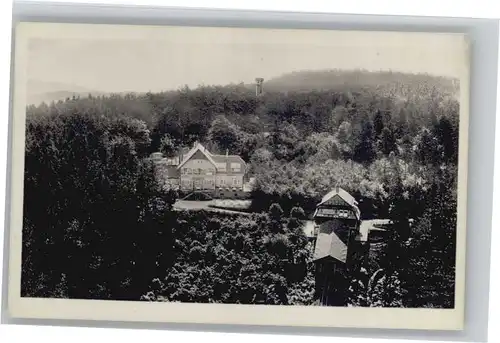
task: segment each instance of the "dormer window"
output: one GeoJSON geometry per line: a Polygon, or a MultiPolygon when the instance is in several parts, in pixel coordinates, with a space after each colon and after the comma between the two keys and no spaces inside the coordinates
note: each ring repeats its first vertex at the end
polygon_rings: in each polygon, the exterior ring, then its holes
{"type": "Polygon", "coordinates": [[[239,163],[231,163],[231,171],[234,172],[241,172],[241,164],[239,163]]]}

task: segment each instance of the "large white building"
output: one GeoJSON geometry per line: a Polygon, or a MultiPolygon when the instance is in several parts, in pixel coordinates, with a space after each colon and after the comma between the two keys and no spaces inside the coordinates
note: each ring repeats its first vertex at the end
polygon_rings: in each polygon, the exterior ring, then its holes
{"type": "Polygon", "coordinates": [[[245,162],[240,156],[227,153],[224,155],[213,154],[199,143],[195,143],[193,147],[188,151],[182,151],[177,157],[171,158],[162,158],[161,153],[153,154],[153,158],[162,166],[162,173],[164,173],[168,182],[179,187],[179,189],[186,191],[195,190],[215,191],[219,189],[222,190],[243,190],[244,182],[244,178],[247,170],[247,166],[245,162]]]}

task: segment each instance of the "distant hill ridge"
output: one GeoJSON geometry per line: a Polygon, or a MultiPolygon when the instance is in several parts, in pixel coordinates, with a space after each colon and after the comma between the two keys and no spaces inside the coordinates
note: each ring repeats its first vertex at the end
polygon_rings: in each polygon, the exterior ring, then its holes
{"type": "MultiPolygon", "coordinates": [[[[292,92],[323,91],[327,90],[336,91],[354,91],[365,88],[376,89],[383,92],[389,91],[399,93],[403,93],[420,89],[429,89],[433,87],[443,94],[458,96],[459,92],[459,80],[445,77],[426,74],[413,74],[387,71],[373,72],[362,70],[334,70],[300,71],[292,72],[264,81],[264,92],[292,92]]],[[[123,95],[131,92],[120,92],[112,93],[88,89],[74,85],[34,80],[28,80],[27,103],[37,105],[43,102],[49,103],[53,101],[63,100],[74,96],[86,97],[90,94],[97,96],[117,94],[123,95]]],[[[244,84],[245,89],[254,89],[254,84],[244,84]]],[[[147,92],[139,92],[136,94],[142,94],[147,92]]]]}
{"type": "Polygon", "coordinates": [[[442,93],[456,95],[459,93],[459,80],[457,79],[431,75],[427,74],[414,74],[388,71],[372,72],[364,70],[334,70],[304,71],[299,71],[290,73],[264,81],[264,89],[268,91],[300,91],[323,90],[346,90],[361,88],[375,88],[382,89],[411,88],[416,89],[425,87],[430,88],[434,87],[442,93]]]}
{"type": "Polygon", "coordinates": [[[65,100],[66,98],[70,98],[74,96],[79,97],[88,96],[89,93],[95,96],[104,95],[107,93],[90,89],[71,84],[56,82],[50,82],[33,79],[29,79],[27,83],[27,104],[39,105],[41,102],[49,103],[53,101],[65,100]]]}

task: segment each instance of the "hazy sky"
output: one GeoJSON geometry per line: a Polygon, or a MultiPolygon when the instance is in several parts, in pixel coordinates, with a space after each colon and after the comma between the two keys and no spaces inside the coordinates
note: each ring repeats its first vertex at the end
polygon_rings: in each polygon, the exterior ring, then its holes
{"type": "Polygon", "coordinates": [[[459,77],[463,52],[460,36],[429,34],[365,33],[355,32],[300,30],[289,31],[285,30],[194,28],[170,27],[141,30],[132,30],[129,26],[127,30],[114,29],[100,32],[95,29],[74,31],[75,34],[48,35],[32,39],[28,47],[28,78],[35,81],[62,83],[76,88],[81,87],[91,90],[111,92],[130,91],[156,91],[177,88],[186,84],[192,87],[202,84],[252,83],[257,76],[267,79],[297,70],[348,69],[389,70],[411,72],[422,72],[439,75],[459,77]]]}

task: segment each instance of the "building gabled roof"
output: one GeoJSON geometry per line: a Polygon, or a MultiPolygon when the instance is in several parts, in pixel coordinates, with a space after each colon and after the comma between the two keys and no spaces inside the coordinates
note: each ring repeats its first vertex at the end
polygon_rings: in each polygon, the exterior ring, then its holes
{"type": "Polygon", "coordinates": [[[347,252],[348,248],[346,244],[333,232],[329,233],[322,233],[320,232],[317,237],[316,242],[313,258],[313,261],[317,261],[321,259],[328,258],[333,258],[343,263],[345,263],[347,259],[347,252]]]}
{"type": "Polygon", "coordinates": [[[358,207],[358,203],[353,196],[343,189],[339,187],[337,187],[328,193],[322,198],[321,202],[317,204],[317,208],[314,215],[318,212],[318,208],[323,205],[327,206],[328,203],[331,199],[333,203],[337,203],[337,207],[343,202],[352,208],[358,221],[361,219],[361,213],[358,207]],[[340,198],[340,204],[338,200],[339,200],[340,198]]]}
{"type": "Polygon", "coordinates": [[[208,150],[200,144],[196,143],[194,147],[189,151],[182,161],[177,167],[179,170],[197,151],[201,152],[216,168],[216,163],[213,159],[212,156],[208,150]]]}
{"type": "Polygon", "coordinates": [[[216,161],[218,163],[223,163],[227,162],[234,163],[239,163],[244,165],[245,167],[246,163],[240,156],[236,155],[211,155],[215,162],[216,161]]]}
{"type": "Polygon", "coordinates": [[[323,197],[321,201],[317,206],[319,206],[325,203],[332,198],[337,195],[348,204],[351,206],[355,207],[359,204],[358,203],[354,198],[353,196],[343,189],[339,187],[337,187],[331,191],[324,196],[323,197]]]}

